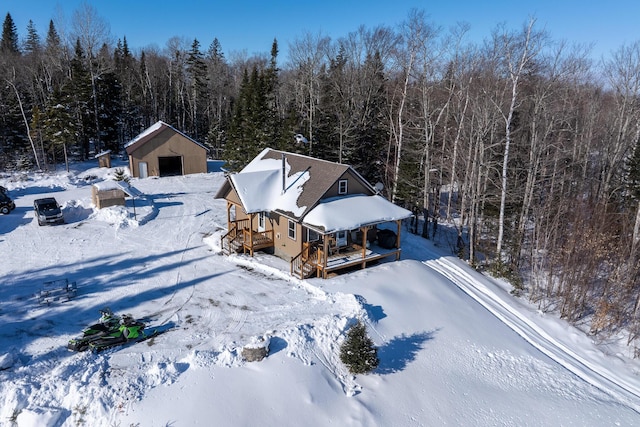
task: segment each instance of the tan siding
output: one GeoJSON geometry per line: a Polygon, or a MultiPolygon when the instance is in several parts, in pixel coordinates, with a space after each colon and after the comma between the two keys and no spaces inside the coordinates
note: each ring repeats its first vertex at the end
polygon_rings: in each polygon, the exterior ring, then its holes
{"type": "Polygon", "coordinates": [[[274,255],[275,255],[288,261],[289,260],[300,253],[302,249],[302,233],[300,224],[296,224],[296,240],[290,239],[288,235],[288,218],[278,215],[272,214],[274,230],[274,255]]]}
{"type": "Polygon", "coordinates": [[[235,189],[233,189],[226,195],[225,199],[233,203],[237,204],[241,204],[239,197],[236,192],[235,189]]]}
{"type": "Polygon", "coordinates": [[[99,190],[96,186],[92,186],[92,203],[99,209],[112,206],[125,206],[125,192],[119,189],[99,190]]]}
{"type": "Polygon", "coordinates": [[[182,158],[182,162],[183,174],[203,173],[207,173],[206,154],[206,150],[168,127],[143,144],[130,155],[132,159],[133,168],[132,172],[135,176],[139,176],[138,162],[147,162],[149,176],[160,176],[158,157],[169,157],[178,156],[182,158]]]}
{"type": "Polygon", "coordinates": [[[363,194],[372,195],[370,189],[366,186],[353,174],[351,170],[347,170],[340,178],[340,179],[333,184],[325,194],[323,198],[337,197],[343,195],[338,194],[339,186],[339,180],[346,179],[348,181],[347,190],[347,194],[363,194]]]}

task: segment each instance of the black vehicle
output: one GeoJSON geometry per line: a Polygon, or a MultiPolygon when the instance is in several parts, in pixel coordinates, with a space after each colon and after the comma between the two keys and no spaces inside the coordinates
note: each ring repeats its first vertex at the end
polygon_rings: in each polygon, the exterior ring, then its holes
{"type": "Polygon", "coordinates": [[[0,185],[0,213],[5,215],[9,213],[16,208],[15,204],[8,194],[6,189],[0,185]]]}
{"type": "Polygon", "coordinates": [[[39,225],[49,224],[64,223],[64,217],[61,209],[55,198],[50,197],[50,198],[35,199],[34,204],[35,214],[39,225]]]}

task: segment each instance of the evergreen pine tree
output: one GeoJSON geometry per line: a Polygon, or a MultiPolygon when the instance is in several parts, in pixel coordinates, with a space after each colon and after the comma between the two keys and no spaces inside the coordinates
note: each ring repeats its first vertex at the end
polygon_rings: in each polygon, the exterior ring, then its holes
{"type": "Polygon", "coordinates": [[[30,53],[32,54],[37,52],[41,49],[40,37],[37,32],[35,25],[32,20],[29,20],[27,28],[27,37],[24,44],[24,49],[26,53],[30,53]]]}
{"type": "Polygon", "coordinates": [[[273,144],[273,130],[271,119],[272,115],[268,100],[268,80],[264,72],[258,71],[258,66],[254,66],[250,76],[245,69],[238,97],[235,104],[227,144],[225,145],[224,156],[227,162],[226,167],[233,171],[239,170],[264,149],[273,144]]]}
{"type": "Polygon", "coordinates": [[[208,103],[207,98],[207,67],[202,53],[200,50],[200,42],[195,38],[186,60],[186,71],[189,78],[189,86],[190,94],[189,99],[190,103],[189,114],[191,119],[189,125],[189,132],[195,139],[199,139],[205,135],[208,128],[205,111],[208,103]]]}
{"type": "MultiPolygon", "coordinates": [[[[125,36],[122,41],[118,40],[118,44],[114,53],[114,61],[116,68],[115,73],[120,86],[120,101],[121,117],[118,124],[118,141],[120,145],[129,140],[139,133],[143,122],[142,113],[145,103],[143,99],[142,74],[138,74],[138,70],[146,72],[146,70],[138,65],[136,59],[128,47],[128,43],[125,36]]],[[[140,61],[144,61],[144,52],[142,52],[140,61]]]]}
{"type": "Polygon", "coordinates": [[[88,158],[90,148],[89,144],[90,140],[95,134],[95,122],[92,109],[92,98],[91,77],[85,65],[85,55],[78,38],[75,47],[75,55],[71,62],[71,80],[63,88],[63,97],[66,102],[65,106],[69,107],[74,117],[74,124],[77,131],[77,137],[76,141],[81,145],[81,158],[88,158]]]}
{"type": "Polygon", "coordinates": [[[42,129],[43,129],[43,138],[45,147],[50,154],[55,168],[56,159],[64,158],[68,171],[68,147],[67,143],[76,139],[76,129],[72,114],[67,106],[69,104],[68,96],[60,91],[56,90],[51,96],[49,106],[45,112],[42,129]]]}
{"type": "Polygon", "coordinates": [[[226,160],[225,167],[232,171],[238,171],[247,164],[250,159],[247,149],[249,135],[248,126],[250,119],[249,103],[250,82],[248,72],[245,68],[243,75],[239,93],[234,105],[229,131],[229,136],[227,144],[225,144],[223,158],[226,160]]]}
{"type": "Polygon", "coordinates": [[[98,100],[98,113],[101,134],[100,137],[103,145],[103,149],[107,149],[117,153],[120,148],[119,125],[122,115],[122,106],[120,100],[121,86],[114,72],[108,71],[103,73],[96,83],[96,89],[98,100]]]}
{"type": "Polygon", "coordinates": [[[263,75],[264,83],[264,91],[266,104],[267,108],[266,113],[266,127],[267,125],[266,145],[280,149],[283,148],[281,121],[278,112],[278,101],[277,91],[279,83],[279,70],[277,66],[278,44],[276,39],[273,40],[271,51],[271,56],[269,65],[263,75]]]}
{"type": "Polygon", "coordinates": [[[0,41],[0,51],[3,54],[19,54],[18,35],[16,27],[10,13],[7,13],[3,25],[2,35],[0,41]]]}
{"type": "Polygon", "coordinates": [[[46,40],[46,51],[53,55],[57,55],[61,49],[61,41],[57,31],[54,24],[53,20],[50,20],[46,40]]]}
{"type": "Polygon", "coordinates": [[[209,46],[208,50],[207,51],[207,59],[211,59],[215,60],[218,59],[223,60],[224,58],[224,53],[223,53],[221,44],[217,38],[218,37],[215,37],[209,46]]]}
{"type": "Polygon", "coordinates": [[[360,320],[349,329],[345,340],[340,349],[340,359],[349,369],[352,374],[362,374],[370,372],[376,369],[380,363],[377,354],[377,349],[373,344],[372,340],[368,337],[364,323],[360,320]]]}
{"type": "MultiPolygon", "coordinates": [[[[0,156],[5,157],[6,166],[13,165],[21,169],[30,167],[34,158],[29,141],[24,131],[24,124],[19,99],[16,95],[14,87],[6,79],[0,87],[0,156]]],[[[19,88],[21,82],[17,82],[19,88]]],[[[31,108],[26,105],[25,108],[31,108]]]]}

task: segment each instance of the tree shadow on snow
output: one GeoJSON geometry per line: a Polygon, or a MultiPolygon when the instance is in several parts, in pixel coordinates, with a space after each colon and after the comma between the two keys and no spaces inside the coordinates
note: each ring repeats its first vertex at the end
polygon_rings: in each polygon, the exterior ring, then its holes
{"type": "MultiPolygon", "coordinates": [[[[170,319],[181,310],[181,306],[173,306],[167,309],[162,309],[158,312],[144,315],[136,310],[140,303],[152,300],[165,300],[167,295],[171,295],[181,289],[189,288],[207,282],[229,272],[221,272],[173,284],[169,287],[148,289],[133,296],[128,295],[109,301],[108,304],[89,305],[81,309],[76,306],[61,304],[58,308],[40,316],[36,319],[27,318],[5,325],[7,332],[6,337],[11,337],[11,340],[6,340],[6,346],[0,338],[0,355],[10,352],[15,352],[21,365],[33,364],[43,360],[58,359],[72,357],[75,353],[67,351],[66,347],[68,340],[56,337],[63,335],[80,336],[83,327],[97,322],[100,309],[108,305],[117,315],[128,314],[147,323],[147,331],[150,335],[156,329],[158,334],[171,333],[177,326],[175,322],[170,319]],[[34,356],[25,351],[32,340],[50,336],[57,345],[51,345],[44,353],[34,356]]],[[[154,341],[147,341],[147,345],[152,345],[154,341]]]]}
{"type": "Polygon", "coordinates": [[[66,190],[66,188],[59,186],[31,186],[23,188],[17,188],[10,191],[10,194],[14,200],[19,196],[30,195],[39,195],[41,194],[46,195],[49,193],[53,193],[62,192],[66,190]]]}
{"type": "Polygon", "coordinates": [[[383,375],[387,374],[391,374],[405,369],[407,365],[415,359],[418,352],[424,347],[424,343],[432,339],[437,330],[432,331],[416,333],[408,336],[404,334],[391,340],[385,345],[378,348],[378,355],[380,362],[376,372],[383,375]]]}
{"type": "MultiPolygon", "coordinates": [[[[155,300],[163,302],[181,289],[186,289],[209,281],[229,273],[229,271],[223,271],[185,281],[180,280],[162,284],[154,284],[148,279],[161,276],[167,272],[207,259],[204,255],[193,259],[183,260],[181,254],[198,248],[188,248],[162,254],[139,257],[121,257],[122,254],[96,257],[77,263],[60,264],[15,274],[6,275],[3,279],[5,286],[0,286],[0,322],[3,326],[0,331],[0,356],[11,347],[26,348],[34,340],[45,337],[54,337],[66,334],[77,334],[85,326],[98,320],[99,310],[106,305],[119,314],[130,313],[136,318],[144,313],[136,313],[136,309],[140,303],[155,300]],[[49,306],[39,304],[37,296],[44,282],[66,279],[77,284],[77,295],[70,302],[62,301],[53,303],[49,306]],[[107,302],[92,305],[92,295],[101,293],[110,288],[125,288],[133,283],[146,281],[148,283],[134,295],[127,293],[107,302]]],[[[65,346],[67,341],[61,340],[60,345],[65,346]]],[[[161,313],[166,316],[172,313],[161,313]]]]}
{"type": "Polygon", "coordinates": [[[356,300],[357,300],[366,312],[368,316],[372,321],[377,322],[387,317],[382,306],[369,304],[363,296],[359,295],[355,295],[356,300]]]}
{"type": "Polygon", "coordinates": [[[34,221],[34,217],[30,214],[33,212],[33,208],[25,207],[16,207],[16,209],[6,215],[1,215],[2,219],[0,222],[0,235],[7,234],[13,231],[19,227],[26,225],[34,221]]]}

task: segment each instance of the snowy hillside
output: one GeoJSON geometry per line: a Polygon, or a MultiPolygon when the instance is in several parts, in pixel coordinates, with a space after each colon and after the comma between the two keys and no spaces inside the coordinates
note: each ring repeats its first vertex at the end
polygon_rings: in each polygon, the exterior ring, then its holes
{"type": "Polygon", "coordinates": [[[17,203],[16,210],[0,219],[0,426],[272,426],[477,426],[640,425],[640,363],[629,359],[624,347],[598,345],[571,326],[510,297],[508,288],[483,276],[420,237],[403,232],[403,259],[328,279],[300,280],[290,277],[288,263],[266,255],[226,257],[218,253],[218,241],[226,226],[225,202],[212,199],[225,178],[219,173],[131,181],[144,195],[126,208],[94,209],[91,204],[91,185],[115,173],[90,163],[71,173],[1,176],[0,181],[17,203]],[[65,345],[87,325],[95,322],[106,305],[117,313],[129,313],[164,333],[146,341],[94,354],[69,352],[65,345]],[[380,367],[370,375],[352,377],[338,359],[338,350],[346,330],[356,318],[363,318],[379,351],[380,367]],[[39,227],[33,215],[33,199],[46,196],[56,197],[66,217],[65,225],[39,227]],[[77,297],[43,306],[35,296],[46,282],[62,279],[77,283],[77,297]],[[241,349],[262,339],[270,343],[270,356],[259,362],[244,362],[241,349]]]}

